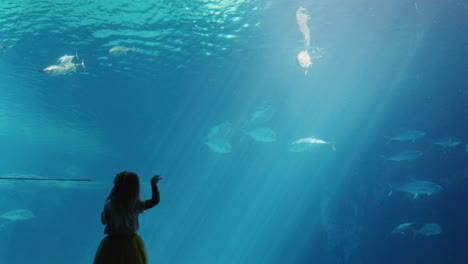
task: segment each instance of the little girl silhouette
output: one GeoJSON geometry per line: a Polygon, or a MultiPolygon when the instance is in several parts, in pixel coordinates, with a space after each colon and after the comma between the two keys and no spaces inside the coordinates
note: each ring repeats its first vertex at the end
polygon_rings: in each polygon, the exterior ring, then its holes
{"type": "Polygon", "coordinates": [[[159,191],[157,185],[158,181],[162,179],[158,174],[151,179],[152,195],[152,199],[144,201],[140,201],[140,196],[139,179],[137,174],[132,172],[123,171],[116,176],[114,180],[114,186],[110,194],[107,198],[101,217],[102,223],[106,226],[104,232],[107,236],[102,241],[99,246],[94,260],[94,264],[148,264],[147,256],[143,241],[140,236],[136,233],[139,228],[138,215],[144,211],[153,207],[160,202],[159,191]]]}

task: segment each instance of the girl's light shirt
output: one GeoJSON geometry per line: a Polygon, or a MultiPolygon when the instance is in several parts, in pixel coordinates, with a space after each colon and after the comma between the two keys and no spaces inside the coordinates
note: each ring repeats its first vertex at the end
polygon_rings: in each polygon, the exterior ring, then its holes
{"type": "Polygon", "coordinates": [[[122,234],[129,235],[134,234],[138,231],[139,227],[138,215],[144,212],[145,206],[145,202],[141,201],[138,201],[130,212],[123,214],[111,206],[111,202],[106,202],[104,209],[101,215],[102,224],[106,225],[104,232],[106,234],[122,234]]]}

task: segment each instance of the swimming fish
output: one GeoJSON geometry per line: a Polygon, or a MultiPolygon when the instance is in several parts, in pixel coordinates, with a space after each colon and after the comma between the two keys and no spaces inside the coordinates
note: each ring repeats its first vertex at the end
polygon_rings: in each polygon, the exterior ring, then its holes
{"type": "Polygon", "coordinates": [[[308,137],[306,138],[302,138],[290,143],[289,148],[288,150],[292,152],[302,152],[310,150],[318,146],[322,145],[330,145],[331,149],[336,152],[336,148],[333,143],[324,141],[320,139],[317,139],[312,137],[308,137]]]}
{"type": "Polygon", "coordinates": [[[257,124],[264,123],[270,120],[271,120],[274,115],[274,110],[272,106],[268,105],[264,105],[256,108],[256,110],[252,113],[251,114],[249,119],[248,122],[253,124],[257,124]]]}
{"type": "Polygon", "coordinates": [[[407,222],[409,223],[404,223],[399,225],[393,229],[391,233],[394,234],[405,234],[406,230],[407,232],[415,222],[407,222]]]}
{"type": "Polygon", "coordinates": [[[109,51],[110,55],[116,56],[127,55],[129,51],[134,52],[135,50],[134,48],[130,48],[123,46],[114,46],[116,47],[112,47],[109,51]]]}
{"type": "Polygon", "coordinates": [[[83,66],[81,67],[85,68],[84,59],[80,64],[70,63],[54,65],[49,66],[40,70],[38,70],[42,73],[50,75],[56,75],[65,74],[72,71],[76,71],[76,70],[78,66],[83,66]]]}
{"type": "MultiPolygon", "coordinates": [[[[433,182],[427,181],[420,181],[414,180],[411,182],[398,187],[395,187],[394,189],[411,194],[413,197],[413,199],[415,199],[420,195],[424,194],[426,195],[430,195],[438,193],[442,191],[443,187],[433,182]]],[[[389,197],[392,193],[392,190],[388,195],[389,197]]]]}
{"type": "Polygon", "coordinates": [[[405,150],[394,154],[387,158],[387,160],[396,161],[406,161],[415,159],[421,156],[422,156],[423,153],[421,151],[415,150],[405,150]]]}
{"type": "Polygon", "coordinates": [[[76,52],[76,55],[65,55],[57,59],[58,64],[49,66],[39,70],[39,72],[50,75],[56,75],[65,74],[72,71],[76,71],[77,67],[81,65],[85,69],[84,58],[81,63],[75,63],[73,62],[74,58],[78,59],[78,55],[76,52]]]}
{"type": "Polygon", "coordinates": [[[307,50],[304,50],[299,53],[296,58],[297,60],[298,65],[305,70],[305,75],[307,75],[308,69],[313,63],[312,64],[311,59],[309,55],[307,50]]]}
{"type": "Polygon", "coordinates": [[[390,137],[386,137],[391,141],[401,141],[399,142],[410,141],[415,142],[415,140],[419,138],[424,136],[426,133],[421,131],[413,130],[409,130],[390,137]]]}
{"type": "Polygon", "coordinates": [[[224,153],[222,154],[228,153],[231,151],[232,147],[227,138],[232,130],[232,126],[230,122],[225,122],[218,125],[212,127],[209,133],[204,139],[204,144],[205,144],[209,147],[210,151],[217,153],[224,153]]]}
{"type": "Polygon", "coordinates": [[[224,138],[215,138],[208,141],[204,142],[209,148],[211,152],[220,153],[225,154],[231,152],[232,147],[228,140],[224,138]]]}
{"type": "Polygon", "coordinates": [[[413,231],[413,238],[414,238],[418,235],[423,235],[427,237],[427,236],[438,235],[442,233],[443,231],[443,230],[439,224],[435,223],[429,223],[425,224],[418,230],[413,231]]]}
{"type": "Polygon", "coordinates": [[[210,139],[211,138],[221,137],[225,137],[229,135],[232,129],[232,124],[229,122],[223,122],[223,123],[213,126],[210,131],[206,138],[210,139]]]}
{"type": "Polygon", "coordinates": [[[32,211],[25,209],[15,209],[17,210],[12,210],[0,215],[0,219],[1,218],[7,219],[13,221],[18,221],[27,220],[35,217],[35,215],[32,211]]]}
{"type": "Polygon", "coordinates": [[[459,138],[453,137],[445,137],[441,139],[433,143],[437,145],[438,145],[442,147],[455,147],[461,144],[462,142],[459,138]]]}
{"type": "Polygon", "coordinates": [[[77,58],[78,61],[79,59],[77,51],[75,55],[65,55],[61,57],[57,60],[58,64],[60,64],[64,65],[72,63],[73,59],[76,58],[77,58]]]}
{"type": "Polygon", "coordinates": [[[250,136],[252,138],[256,141],[261,142],[272,142],[276,141],[276,132],[269,128],[263,127],[265,128],[259,128],[246,132],[246,135],[250,136]]]}

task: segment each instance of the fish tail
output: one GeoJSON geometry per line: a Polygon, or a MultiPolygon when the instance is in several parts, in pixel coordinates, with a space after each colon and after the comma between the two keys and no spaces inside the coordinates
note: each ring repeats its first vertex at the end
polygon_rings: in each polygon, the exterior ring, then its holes
{"type": "Polygon", "coordinates": [[[85,69],[86,69],[84,61],[84,59],[83,59],[80,65],[85,69]]]}
{"type": "Polygon", "coordinates": [[[393,193],[393,186],[390,184],[388,184],[390,188],[390,190],[387,196],[388,197],[390,197],[393,193]]]}

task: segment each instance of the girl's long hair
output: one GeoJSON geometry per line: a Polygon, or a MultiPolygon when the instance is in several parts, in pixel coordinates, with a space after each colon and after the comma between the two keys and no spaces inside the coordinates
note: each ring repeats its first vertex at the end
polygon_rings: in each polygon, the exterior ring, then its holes
{"type": "Polygon", "coordinates": [[[129,212],[135,206],[136,202],[140,200],[140,196],[139,179],[137,174],[132,172],[123,171],[116,176],[114,180],[114,186],[111,191],[110,195],[107,197],[106,201],[110,202],[112,207],[117,210],[123,212],[129,212]]]}

